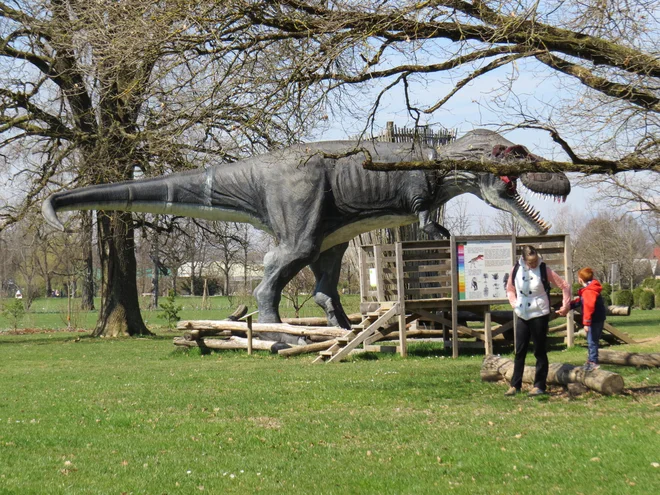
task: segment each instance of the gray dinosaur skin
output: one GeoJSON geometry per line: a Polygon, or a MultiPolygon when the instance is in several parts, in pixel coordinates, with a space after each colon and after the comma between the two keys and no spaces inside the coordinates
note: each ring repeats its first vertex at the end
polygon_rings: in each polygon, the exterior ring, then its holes
{"type": "MultiPolygon", "coordinates": [[[[264,277],[254,293],[258,305],[260,322],[280,322],[278,308],[283,288],[303,268],[309,264],[316,278],[315,300],[326,312],[330,324],[350,329],[350,323],[342,307],[337,289],[342,259],[350,240],[358,234],[378,228],[392,227],[416,222],[432,238],[449,237],[449,231],[429,219],[432,211],[456,196],[465,193],[473,193],[495,207],[510,211],[519,217],[530,233],[542,233],[545,225],[532,220],[515,199],[510,186],[496,176],[484,173],[458,172],[445,176],[423,171],[401,171],[383,172],[364,170],[365,150],[374,161],[394,162],[435,158],[436,151],[409,144],[336,141],[299,145],[229,164],[218,165],[208,169],[113,184],[97,185],[54,194],[43,203],[42,212],[51,225],[63,229],[55,211],[100,209],[180,215],[217,220],[247,222],[274,235],[277,245],[264,257],[264,277]]],[[[482,138],[493,139],[489,131],[482,131],[482,138]]],[[[295,344],[296,339],[284,339],[295,344]]],[[[502,141],[509,142],[493,132],[502,141]]]]}

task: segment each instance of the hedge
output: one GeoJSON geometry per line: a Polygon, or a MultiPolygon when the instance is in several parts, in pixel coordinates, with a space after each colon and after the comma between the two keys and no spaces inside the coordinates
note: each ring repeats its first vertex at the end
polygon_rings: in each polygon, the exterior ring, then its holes
{"type": "Polygon", "coordinates": [[[640,296],[640,301],[639,305],[642,310],[649,310],[653,309],[655,304],[655,300],[654,293],[649,290],[644,290],[640,296]]]}
{"type": "Polygon", "coordinates": [[[627,306],[633,306],[633,295],[631,291],[626,289],[627,290],[622,290],[614,293],[614,300],[616,305],[627,306]]]}

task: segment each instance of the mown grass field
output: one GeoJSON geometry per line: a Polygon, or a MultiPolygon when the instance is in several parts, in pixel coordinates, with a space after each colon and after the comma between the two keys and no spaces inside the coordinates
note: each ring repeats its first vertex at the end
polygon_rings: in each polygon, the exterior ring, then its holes
{"type": "MultiPolygon", "coordinates": [[[[604,397],[592,392],[573,399],[557,387],[546,399],[504,398],[505,384],[482,383],[478,377],[482,355],[463,355],[455,361],[431,344],[414,346],[408,359],[382,355],[358,358],[335,365],[312,365],[310,356],[286,359],[264,353],[225,352],[207,355],[173,349],[171,338],[179,333],[156,328],[156,337],[127,339],[93,339],[85,333],[58,331],[24,334],[0,333],[0,493],[30,494],[211,493],[468,493],[472,494],[551,493],[591,494],[660,493],[660,432],[660,370],[604,366],[623,375],[628,391],[620,397],[604,397]]],[[[619,348],[660,352],[660,311],[636,311],[629,317],[609,320],[644,343],[619,348]]],[[[586,349],[580,346],[550,353],[551,362],[584,363],[586,349]]],[[[185,318],[220,318],[232,309],[218,309],[215,316],[190,308],[182,312],[185,318]]],[[[41,324],[35,308],[33,329],[41,324]]]]}

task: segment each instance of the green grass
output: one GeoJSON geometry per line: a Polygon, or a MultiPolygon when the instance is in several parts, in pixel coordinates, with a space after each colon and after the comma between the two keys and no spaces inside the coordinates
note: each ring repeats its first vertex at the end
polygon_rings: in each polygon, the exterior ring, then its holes
{"type": "MultiPolygon", "coordinates": [[[[557,387],[547,399],[504,398],[505,384],[482,383],[478,377],[482,355],[463,355],[454,361],[431,344],[412,346],[410,359],[381,355],[333,365],[312,365],[310,355],[286,360],[266,353],[226,352],[208,355],[172,349],[171,333],[161,331],[157,337],[127,339],[93,339],[83,334],[60,332],[23,335],[0,334],[0,494],[208,493],[468,493],[473,494],[550,493],[620,494],[660,492],[660,470],[651,464],[660,461],[660,371],[604,366],[623,375],[629,391],[620,397],[603,397],[593,392],[571,399],[557,387]]],[[[660,311],[639,311],[617,326],[636,338],[657,336],[660,311]]],[[[579,347],[550,353],[551,362],[584,363],[586,349],[579,347]]],[[[637,346],[647,351],[660,351],[660,342],[637,346]]]]}
{"type": "MultiPolygon", "coordinates": [[[[246,304],[251,311],[256,310],[256,303],[252,297],[209,297],[209,309],[202,310],[202,297],[192,297],[176,297],[176,304],[183,307],[180,313],[181,319],[222,319],[231,314],[239,304],[246,304]]],[[[30,309],[20,323],[19,328],[27,329],[60,330],[67,328],[67,298],[41,298],[35,300],[30,309]]],[[[73,300],[72,320],[76,328],[90,330],[94,328],[98,315],[98,311],[83,311],[79,309],[80,299],[73,300]]],[[[165,326],[165,321],[157,317],[162,311],[148,309],[151,299],[147,297],[140,297],[140,305],[145,322],[148,327],[156,330],[165,326]]],[[[323,311],[311,299],[303,307],[300,313],[300,317],[317,316],[324,315],[323,311]]],[[[359,295],[349,295],[342,298],[345,309],[348,313],[359,312],[359,295]]],[[[291,317],[295,316],[293,308],[284,300],[279,307],[283,317],[291,317]]],[[[13,328],[10,323],[0,312],[0,331],[13,328]]],[[[100,299],[96,298],[95,303],[97,309],[100,305],[100,299]]],[[[12,299],[0,300],[0,311],[4,302],[12,299]]],[[[160,298],[158,303],[165,302],[165,298],[160,298]]]]}

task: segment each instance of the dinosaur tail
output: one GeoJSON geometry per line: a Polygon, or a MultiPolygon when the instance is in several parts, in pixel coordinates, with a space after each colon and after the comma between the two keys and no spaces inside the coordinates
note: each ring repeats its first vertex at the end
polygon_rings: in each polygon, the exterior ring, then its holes
{"type": "Polygon", "coordinates": [[[186,214],[190,216],[205,217],[204,211],[211,209],[209,189],[212,185],[211,170],[196,170],[162,177],[142,179],[111,184],[96,185],[53,194],[42,203],[42,215],[51,226],[63,231],[64,227],[57,215],[57,211],[88,210],[111,210],[165,214],[186,214]]]}

